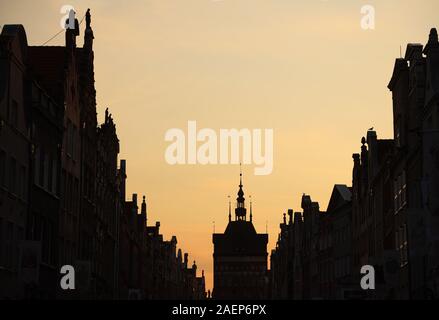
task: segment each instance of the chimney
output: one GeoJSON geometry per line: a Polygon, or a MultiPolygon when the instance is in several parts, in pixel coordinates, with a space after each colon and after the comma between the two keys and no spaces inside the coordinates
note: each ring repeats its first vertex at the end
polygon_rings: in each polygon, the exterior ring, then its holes
{"type": "Polygon", "coordinates": [[[293,211],[292,209],[288,209],[289,223],[291,225],[293,221],[293,211]]]}
{"type": "Polygon", "coordinates": [[[184,256],[184,268],[187,269],[188,265],[188,253],[185,253],[184,256]]]}
{"type": "Polygon", "coordinates": [[[143,200],[141,206],[141,214],[142,218],[144,221],[145,227],[147,224],[147,212],[145,196],[143,196],[143,200]]]}
{"type": "Polygon", "coordinates": [[[120,188],[121,196],[122,199],[125,203],[126,195],[126,160],[122,159],[120,162],[120,166],[121,184],[120,188]]]}
{"type": "Polygon", "coordinates": [[[196,277],[197,267],[195,259],[192,266],[192,269],[194,277],[196,277]]]}
{"type": "Polygon", "coordinates": [[[302,222],[302,216],[300,212],[295,212],[294,215],[294,224],[302,222]]]}
{"type": "Polygon", "coordinates": [[[369,170],[370,174],[375,175],[376,172],[375,172],[378,166],[378,153],[377,140],[377,136],[376,131],[371,130],[367,132],[367,142],[369,154],[369,170]]]}
{"type": "Polygon", "coordinates": [[[132,196],[133,207],[133,211],[136,215],[138,212],[137,199],[137,195],[135,192],[132,196]]]}

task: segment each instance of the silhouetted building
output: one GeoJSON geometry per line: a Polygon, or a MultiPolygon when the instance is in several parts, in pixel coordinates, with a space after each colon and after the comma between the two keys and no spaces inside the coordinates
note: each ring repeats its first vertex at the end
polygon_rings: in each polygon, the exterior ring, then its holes
{"type": "Polygon", "coordinates": [[[177,237],[165,242],[159,232],[159,224],[148,228],[145,197],[138,213],[137,196],[133,195],[133,201],[126,201],[126,163],[123,159],[118,169],[119,142],[112,116],[106,110],[104,124],[97,126],[96,95],[94,83],[93,32],[91,28],[91,17],[89,9],[85,17],[84,47],[75,46],[80,24],[75,18],[75,28],[65,31],[65,46],[28,46],[24,29],[21,25],[4,25],[0,38],[0,175],[0,298],[63,299],[147,299],[201,299],[205,297],[204,273],[197,278],[195,263],[190,269],[176,253],[177,237]],[[60,286],[60,270],[63,265],[72,265],[75,269],[75,290],[63,291],[60,286]]]}
{"type": "Polygon", "coordinates": [[[21,245],[25,239],[25,232],[29,207],[28,189],[29,181],[29,161],[31,153],[29,131],[29,116],[28,112],[30,100],[29,92],[30,84],[27,80],[27,40],[23,25],[5,25],[0,36],[0,299],[8,297],[22,297],[24,292],[20,263],[24,265],[29,272],[27,280],[31,282],[38,281],[38,268],[40,253],[40,243],[26,243],[26,255],[24,259],[20,259],[21,245]]]}
{"type": "Polygon", "coordinates": [[[324,212],[320,211],[318,202],[314,202],[309,195],[303,194],[301,202],[303,213],[297,212],[293,214],[293,210],[288,209],[289,220],[287,225],[286,214],[283,215],[283,222],[280,226],[281,230],[275,249],[271,252],[271,298],[276,299],[313,299],[332,298],[335,289],[334,278],[334,267],[332,237],[332,223],[331,216],[324,212]]]}
{"type": "Polygon", "coordinates": [[[318,245],[319,221],[319,217],[321,213],[319,206],[319,203],[311,200],[311,196],[304,194],[301,201],[301,205],[303,212],[303,234],[302,265],[303,269],[302,282],[302,293],[304,299],[312,299],[320,298],[319,286],[320,286],[319,280],[320,276],[319,274],[318,251],[316,250],[318,245]]]}
{"type": "Polygon", "coordinates": [[[354,283],[352,277],[352,234],[351,230],[352,222],[351,190],[345,185],[335,185],[326,212],[320,211],[318,203],[312,201],[309,195],[302,195],[302,208],[304,213],[295,212],[293,218],[293,210],[288,210],[289,220],[287,224],[286,214],[283,215],[283,221],[280,225],[280,232],[276,247],[271,254],[271,299],[348,299],[355,298],[357,287],[354,283]]]}
{"type": "MultiPolygon", "coordinates": [[[[33,242],[37,241],[41,243],[41,263],[39,269],[39,281],[38,289],[33,290],[33,284],[28,284],[26,296],[42,298],[54,298],[58,288],[58,274],[57,267],[60,262],[59,251],[59,230],[60,194],[61,164],[61,154],[63,131],[63,109],[61,105],[53,100],[34,80],[31,87],[32,95],[30,118],[31,157],[30,168],[29,209],[27,227],[27,240],[33,242]]],[[[29,59],[33,62],[33,56],[29,59]]]]}
{"type": "Polygon", "coordinates": [[[223,234],[213,233],[214,254],[213,252],[214,266],[214,278],[213,299],[263,299],[268,297],[267,248],[268,238],[268,234],[258,234],[255,229],[252,222],[252,208],[250,203],[250,219],[247,221],[247,210],[245,206],[245,202],[241,173],[240,182],[235,212],[235,219],[232,221],[231,212],[231,206],[229,202],[229,222],[225,231],[223,234]]]}
{"type": "MultiPolygon", "coordinates": [[[[80,214],[79,235],[80,243],[78,255],[80,262],[90,266],[89,294],[94,297],[108,297],[113,280],[109,284],[106,280],[103,262],[102,258],[105,248],[105,236],[106,230],[103,222],[104,218],[102,208],[99,208],[96,185],[97,173],[98,142],[97,129],[96,95],[94,73],[93,31],[91,27],[91,20],[90,11],[87,10],[85,18],[86,23],[83,48],[78,48],[76,52],[77,56],[79,83],[80,122],[79,131],[81,142],[80,163],[81,167],[80,180],[80,214]]],[[[117,163],[117,154],[112,150],[108,150],[114,159],[108,160],[117,163]]],[[[112,175],[116,176],[116,167],[113,165],[108,168],[113,170],[112,175]]],[[[111,213],[106,211],[105,215],[116,214],[113,209],[111,213]]]]}
{"type": "Polygon", "coordinates": [[[359,289],[358,295],[369,298],[385,298],[386,292],[384,278],[385,266],[387,258],[391,259],[395,250],[391,243],[394,239],[392,231],[389,227],[393,222],[391,213],[392,201],[392,181],[390,173],[393,147],[393,140],[378,140],[375,131],[369,130],[366,138],[362,138],[361,154],[353,154],[354,159],[352,197],[353,264],[354,279],[359,284],[361,276],[360,271],[363,265],[373,265],[376,273],[375,290],[366,292],[359,289]],[[384,230],[391,232],[385,235],[384,230]]]}
{"type": "Polygon", "coordinates": [[[351,188],[341,184],[334,185],[326,213],[331,219],[332,250],[333,268],[333,293],[329,296],[333,299],[347,299],[354,298],[359,284],[354,282],[352,266],[352,197],[351,188]]]}
{"type": "Polygon", "coordinates": [[[103,298],[109,299],[113,298],[117,291],[118,248],[117,244],[118,240],[118,232],[119,216],[122,211],[122,204],[123,200],[120,195],[120,189],[118,177],[118,164],[119,142],[116,132],[116,127],[113,121],[112,117],[106,108],[104,123],[98,128],[97,133],[98,145],[97,143],[96,182],[96,226],[98,235],[96,238],[96,243],[100,251],[96,258],[96,265],[97,275],[101,280],[102,286],[97,294],[103,298]]]}
{"type": "Polygon", "coordinates": [[[295,239],[295,233],[298,232],[297,228],[299,224],[296,220],[296,225],[292,224],[293,214],[293,210],[288,209],[289,220],[287,225],[286,214],[283,214],[283,223],[280,224],[280,231],[275,249],[271,251],[270,264],[270,298],[276,300],[293,299],[295,295],[294,288],[298,277],[297,274],[303,272],[299,269],[296,275],[296,267],[299,262],[298,257],[295,257],[296,249],[295,239]]]}
{"type": "Polygon", "coordinates": [[[293,224],[286,225],[285,216],[276,248],[272,253],[271,288],[273,297],[303,299],[321,298],[352,299],[429,299],[438,297],[439,273],[439,192],[439,72],[439,43],[436,29],[431,29],[428,44],[424,47],[420,44],[408,44],[404,58],[396,59],[393,74],[388,87],[392,92],[393,106],[394,139],[378,139],[373,127],[361,141],[361,153],[353,155],[352,189],[342,185],[335,185],[326,214],[319,212],[317,204],[312,202],[308,196],[302,196],[303,218],[295,215],[293,224]],[[361,268],[369,264],[375,268],[375,290],[360,290],[361,268]]]}
{"type": "Polygon", "coordinates": [[[438,289],[439,251],[439,175],[439,48],[437,29],[431,29],[428,42],[424,47],[419,44],[408,44],[404,58],[396,59],[392,78],[388,86],[392,93],[393,101],[394,129],[394,161],[392,165],[392,175],[393,185],[391,196],[393,203],[395,242],[394,247],[398,254],[396,259],[398,266],[398,286],[394,290],[403,298],[414,298],[412,299],[439,297],[438,289]]]}

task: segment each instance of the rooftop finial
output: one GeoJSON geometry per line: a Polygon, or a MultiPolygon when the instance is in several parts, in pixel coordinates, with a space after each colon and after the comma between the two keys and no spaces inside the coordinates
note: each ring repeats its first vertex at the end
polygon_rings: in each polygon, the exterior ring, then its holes
{"type": "Polygon", "coordinates": [[[141,206],[141,213],[145,215],[146,217],[146,199],[145,201],[146,197],[144,196],[143,195],[143,200],[141,206]]]}
{"type": "Polygon", "coordinates": [[[240,186],[242,186],[242,163],[240,163],[240,186]]]}
{"type": "Polygon", "coordinates": [[[250,202],[250,222],[252,222],[252,196],[251,195],[249,196],[250,202]]]}
{"type": "Polygon", "coordinates": [[[231,220],[231,204],[230,195],[228,195],[229,203],[229,223],[231,220]]]}
{"type": "Polygon", "coordinates": [[[88,7],[86,14],[86,29],[90,29],[91,28],[90,24],[91,26],[91,17],[90,10],[88,7]]]}
{"type": "Polygon", "coordinates": [[[430,50],[435,49],[437,49],[439,46],[437,29],[436,28],[432,28],[430,31],[429,38],[428,42],[425,47],[423,53],[427,55],[429,54],[430,50]]]}
{"type": "Polygon", "coordinates": [[[244,203],[245,198],[244,197],[243,187],[242,180],[242,174],[241,163],[240,165],[240,181],[238,195],[237,201],[240,203],[244,203]]]}
{"type": "Polygon", "coordinates": [[[436,28],[432,28],[430,31],[429,37],[429,41],[439,42],[438,41],[438,35],[437,30],[436,28]]]}
{"type": "Polygon", "coordinates": [[[246,220],[246,214],[245,201],[243,188],[242,179],[242,174],[241,163],[240,166],[240,182],[239,186],[238,197],[236,198],[237,202],[237,206],[235,210],[236,221],[237,220],[246,220]]]}

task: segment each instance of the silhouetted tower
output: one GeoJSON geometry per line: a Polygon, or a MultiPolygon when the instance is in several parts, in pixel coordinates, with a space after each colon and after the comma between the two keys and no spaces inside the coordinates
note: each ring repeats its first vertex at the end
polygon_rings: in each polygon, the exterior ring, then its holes
{"type": "Polygon", "coordinates": [[[245,205],[245,201],[243,188],[242,179],[242,172],[240,172],[240,179],[239,190],[237,194],[238,195],[237,199],[237,203],[235,211],[235,219],[236,221],[241,220],[246,221],[246,215],[247,211],[245,205]]]}
{"type": "Polygon", "coordinates": [[[232,221],[230,195],[229,198],[228,224],[224,233],[213,233],[214,252],[213,256],[214,260],[214,289],[212,294],[214,299],[266,299],[268,291],[267,262],[267,252],[268,234],[258,234],[255,229],[252,222],[252,204],[250,200],[250,218],[248,221],[242,179],[242,172],[240,172],[240,179],[239,188],[236,200],[235,219],[232,221]]]}

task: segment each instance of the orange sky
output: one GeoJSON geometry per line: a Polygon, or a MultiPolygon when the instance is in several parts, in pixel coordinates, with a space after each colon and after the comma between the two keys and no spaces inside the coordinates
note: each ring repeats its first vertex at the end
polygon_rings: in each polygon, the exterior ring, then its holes
{"type": "MultiPolygon", "coordinates": [[[[168,165],[163,157],[169,143],[164,140],[165,132],[172,127],[186,130],[188,120],[196,120],[198,128],[226,129],[233,128],[274,129],[274,170],[270,176],[254,176],[252,165],[244,166],[244,191],[253,198],[254,223],[259,232],[265,232],[267,222],[270,236],[269,249],[274,246],[283,212],[290,208],[299,210],[301,193],[307,193],[325,209],[334,183],[351,184],[352,153],[359,151],[361,138],[372,125],[380,138],[392,138],[391,97],[386,87],[392,72],[394,60],[409,42],[426,43],[430,27],[438,27],[439,1],[380,0],[188,0],[72,1],[68,0],[10,1],[0,0],[0,24],[21,23],[26,27],[29,45],[40,45],[60,30],[60,8],[67,4],[74,6],[80,19],[91,8],[94,34],[95,70],[99,119],[103,119],[104,108],[109,107],[117,126],[117,131],[121,144],[120,158],[127,159],[128,192],[147,196],[149,223],[160,220],[165,239],[177,234],[179,246],[190,254],[189,259],[196,259],[199,269],[205,269],[208,288],[212,285],[212,242],[213,220],[219,233],[227,224],[227,195],[236,196],[239,180],[239,165],[168,165]],[[362,30],[360,26],[360,8],[366,4],[374,5],[376,12],[375,30],[362,30]]],[[[64,38],[62,34],[48,44],[63,45],[64,38]]]]}

